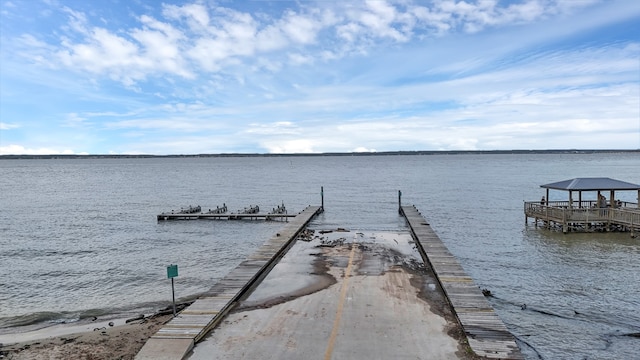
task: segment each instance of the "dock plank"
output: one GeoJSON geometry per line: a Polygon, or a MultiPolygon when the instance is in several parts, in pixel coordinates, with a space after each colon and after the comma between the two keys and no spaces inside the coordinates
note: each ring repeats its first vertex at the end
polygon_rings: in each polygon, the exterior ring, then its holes
{"type": "Polygon", "coordinates": [[[477,355],[495,359],[523,359],[514,337],[502,322],[480,290],[474,283],[472,278],[468,276],[458,261],[449,251],[432,229],[427,221],[414,206],[401,206],[400,211],[407,221],[417,245],[425,263],[430,264],[467,337],[469,345],[477,355]]]}
{"type": "MultiPolygon", "coordinates": [[[[281,257],[302,230],[316,215],[322,212],[322,208],[317,206],[309,206],[291,220],[276,234],[245,260],[214,285],[210,290],[166,324],[155,334],[151,337],[136,356],[135,360],[144,360],[157,359],[161,352],[163,359],[180,360],[190,351],[192,347],[219,323],[233,307],[238,300],[255,286],[257,282],[269,272],[279,257],[281,257]]],[[[191,218],[197,218],[205,215],[209,218],[224,218],[219,214],[174,214],[180,217],[191,218]]],[[[244,217],[260,217],[260,215],[252,214],[244,217]]],[[[272,217],[284,217],[280,214],[272,217]]],[[[173,214],[161,214],[164,216],[173,214]]]]}
{"type": "Polygon", "coordinates": [[[299,214],[262,214],[258,213],[252,214],[227,214],[199,213],[165,213],[157,215],[157,221],[189,220],[207,219],[212,220],[244,220],[242,219],[251,220],[276,220],[285,221],[292,218],[294,218],[299,214]]]}

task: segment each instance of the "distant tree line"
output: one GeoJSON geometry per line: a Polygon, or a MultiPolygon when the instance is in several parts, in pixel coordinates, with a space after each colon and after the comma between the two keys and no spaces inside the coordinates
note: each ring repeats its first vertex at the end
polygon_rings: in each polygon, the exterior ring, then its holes
{"type": "Polygon", "coordinates": [[[0,155],[0,159],[115,159],[138,158],[195,158],[218,157],[297,157],[320,156],[378,156],[401,155],[440,155],[493,154],[583,154],[606,153],[640,153],[640,149],[631,150],[617,149],[604,150],[598,149],[559,149],[554,150],[429,150],[407,151],[360,152],[338,152],[316,153],[231,153],[209,154],[184,154],[162,155],[134,154],[128,155],[99,154],[87,155],[68,154],[62,155],[50,154],[52,155],[0,155]]]}

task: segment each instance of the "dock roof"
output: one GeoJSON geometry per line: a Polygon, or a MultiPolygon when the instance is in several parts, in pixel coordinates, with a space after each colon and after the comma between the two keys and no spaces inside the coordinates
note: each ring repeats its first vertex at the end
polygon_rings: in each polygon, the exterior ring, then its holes
{"type": "Polygon", "coordinates": [[[589,191],[612,190],[640,190],[640,185],[626,182],[605,177],[594,177],[592,178],[577,178],[541,185],[539,186],[543,188],[560,190],[573,191],[589,191]]]}

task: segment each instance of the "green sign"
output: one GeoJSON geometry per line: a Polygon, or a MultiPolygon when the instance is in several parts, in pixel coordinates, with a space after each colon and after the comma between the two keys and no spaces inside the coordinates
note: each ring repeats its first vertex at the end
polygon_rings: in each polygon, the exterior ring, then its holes
{"type": "Polygon", "coordinates": [[[178,276],[178,265],[169,265],[171,266],[167,266],[167,277],[169,278],[173,278],[178,276]]]}

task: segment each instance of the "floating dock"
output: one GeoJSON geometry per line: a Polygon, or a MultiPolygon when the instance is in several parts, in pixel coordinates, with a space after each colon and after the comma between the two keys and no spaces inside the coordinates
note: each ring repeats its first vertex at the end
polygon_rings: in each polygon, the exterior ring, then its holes
{"type": "Polygon", "coordinates": [[[227,207],[224,203],[223,206],[204,212],[200,206],[190,206],[186,208],[182,208],[178,211],[165,212],[157,215],[157,221],[188,220],[197,220],[201,219],[218,220],[240,220],[244,219],[249,220],[275,220],[286,221],[290,218],[295,218],[298,214],[288,214],[284,204],[280,205],[276,208],[273,208],[271,212],[267,213],[261,213],[259,205],[251,206],[235,213],[227,213],[227,207]]]}
{"type": "Polygon", "coordinates": [[[240,264],[221,280],[204,296],[200,298],[165,325],[147,341],[135,359],[140,360],[176,360],[184,358],[193,347],[195,343],[201,339],[219,323],[241,298],[264,278],[300,233],[314,217],[323,211],[322,207],[316,206],[309,206],[289,222],[281,230],[265,243],[251,256],[240,264]]]}
{"type": "Polygon", "coordinates": [[[495,359],[523,359],[515,338],[508,330],[486,299],[481,290],[466,273],[455,257],[451,254],[420,213],[414,206],[400,206],[400,212],[406,219],[416,243],[425,263],[430,264],[467,337],[470,347],[477,355],[495,359]]]}
{"type": "Polygon", "coordinates": [[[160,221],[183,220],[196,220],[200,219],[221,220],[239,220],[243,219],[250,220],[285,220],[291,218],[295,218],[299,214],[268,214],[264,213],[262,214],[258,213],[244,214],[227,214],[205,213],[177,214],[170,214],[163,214],[157,215],[157,220],[160,221]]]}

